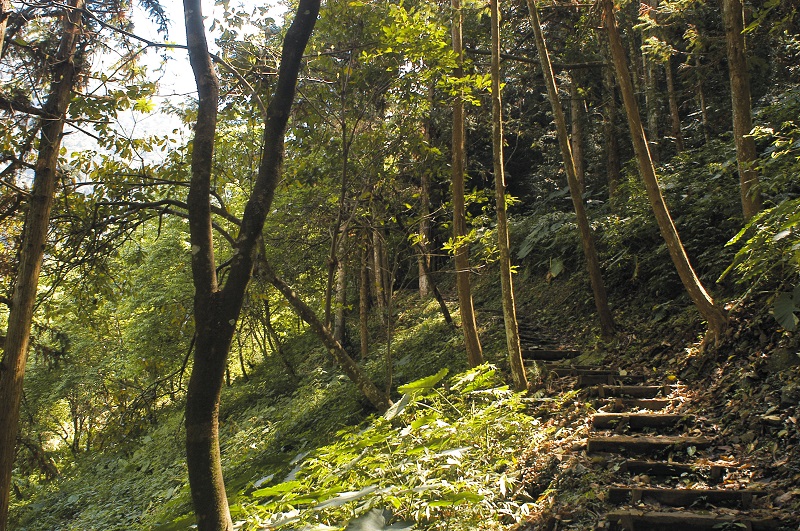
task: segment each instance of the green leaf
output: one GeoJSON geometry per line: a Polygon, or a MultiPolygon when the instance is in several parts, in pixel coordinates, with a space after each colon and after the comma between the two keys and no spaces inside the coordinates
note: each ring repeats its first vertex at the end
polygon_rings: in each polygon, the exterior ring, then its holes
{"type": "Polygon", "coordinates": [[[485,498],[481,495],[467,491],[463,491],[456,493],[452,493],[445,495],[442,499],[433,501],[427,504],[431,507],[444,507],[453,506],[463,502],[476,503],[481,501],[485,498]]]}
{"type": "Polygon", "coordinates": [[[415,393],[428,390],[432,388],[436,385],[447,375],[449,371],[446,367],[435,374],[398,387],[398,391],[402,393],[415,393]]]}
{"type": "Polygon", "coordinates": [[[300,481],[290,481],[276,485],[256,490],[251,495],[252,497],[257,498],[268,497],[280,495],[287,493],[302,485],[300,481]]]}
{"type": "Polygon", "coordinates": [[[780,293],[777,297],[774,303],[773,312],[774,317],[783,328],[788,331],[796,331],[798,323],[798,318],[795,314],[798,310],[793,297],[791,293],[780,293]]]}

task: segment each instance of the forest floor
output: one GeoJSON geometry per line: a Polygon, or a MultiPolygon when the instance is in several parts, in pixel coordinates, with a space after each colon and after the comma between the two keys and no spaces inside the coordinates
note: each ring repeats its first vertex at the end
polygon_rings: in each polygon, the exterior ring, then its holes
{"type": "MultiPolygon", "coordinates": [[[[222,411],[222,450],[227,484],[237,529],[342,529],[351,521],[378,515],[393,526],[375,529],[431,529],[542,530],[607,528],[606,514],[621,507],[643,507],[614,501],[609,489],[624,484],[644,488],[658,484],[646,474],[622,478],[619,457],[588,452],[593,416],[605,404],[569,374],[559,377],[531,364],[532,393],[516,396],[504,388],[501,374],[507,367],[497,282],[485,276],[475,295],[486,359],[501,370],[466,371],[461,332],[445,325],[435,303],[416,304],[413,292],[401,295],[391,348],[394,386],[412,398],[391,418],[373,416],[346,379],[327,363],[324,351],[310,334],[286,347],[300,379],[293,382],[274,359],[225,390],[222,411]],[[401,384],[423,381],[405,390],[401,384]]],[[[596,366],[622,376],[642,375],[647,384],[669,385],[670,411],[695,418],[684,434],[706,436],[712,440],[710,447],[676,450],[657,456],[671,461],[730,462],[732,471],[712,486],[703,478],[681,477],[672,486],[682,488],[756,488],[767,492],[753,503],[753,512],[784,518],[784,529],[796,530],[800,512],[800,361],[796,337],[778,330],[765,309],[743,307],[734,312],[731,333],[721,345],[700,350],[703,326],[689,305],[656,319],[643,301],[617,301],[621,330],[613,342],[604,342],[595,336],[590,303],[581,274],[550,280],[522,271],[517,284],[520,322],[529,339],[583,352],[582,356],[562,363],[596,366]]],[[[182,409],[177,405],[161,412],[158,422],[133,441],[77,458],[56,481],[25,487],[14,511],[14,530],[188,530],[193,522],[183,455],[182,409]]],[[[365,365],[380,385],[385,385],[386,342],[377,342],[365,365]]],[[[690,511],[708,509],[700,501],[690,511]]]]}
{"type": "MultiPolygon", "coordinates": [[[[524,493],[535,501],[536,510],[520,530],[595,529],[800,529],[800,357],[795,336],[775,332],[771,316],[752,307],[733,311],[731,331],[720,345],[703,346],[697,325],[679,326],[680,317],[635,333],[623,332],[613,345],[599,343],[579,357],[540,365],[549,368],[536,395],[543,400],[530,412],[541,419],[543,427],[559,435],[530,446],[520,466],[524,493]],[[681,420],[665,433],[701,441],[705,447],[676,443],[667,448],[592,448],[592,443],[610,441],[609,436],[637,442],[649,436],[658,439],[665,430],[653,428],[636,429],[631,425],[592,427],[595,414],[607,419],[623,399],[602,399],[594,385],[585,385],[576,371],[567,367],[601,368],[610,372],[609,383],[631,379],[663,388],[654,395],[668,402],[656,415],[677,414],[681,420]],[[648,470],[628,473],[626,464],[662,461],[680,470],[663,477],[648,470]],[[637,515],[642,523],[623,522],[617,516],[628,513],[637,515]],[[731,491],[756,493],[753,500],[730,495],[731,491]],[[674,498],[697,489],[699,496],[674,498]],[[671,500],[661,498],[664,488],[670,489],[671,500]]],[[[585,349],[579,329],[567,334],[553,329],[541,333],[559,337],[563,348],[585,349]]],[[[638,406],[632,409],[640,420],[652,417],[653,413],[638,406]]]]}

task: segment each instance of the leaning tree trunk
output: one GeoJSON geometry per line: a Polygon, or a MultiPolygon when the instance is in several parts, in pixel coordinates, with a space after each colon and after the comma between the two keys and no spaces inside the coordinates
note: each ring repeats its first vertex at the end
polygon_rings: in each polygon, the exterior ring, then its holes
{"type": "Polygon", "coordinates": [[[741,0],[723,0],[723,17],[726,37],[733,119],[733,130],[736,147],[738,169],[740,177],[740,191],[743,215],[746,221],[759,212],[762,206],[758,174],[753,166],[756,160],[756,152],[754,139],[750,135],[752,128],[751,91],[746,56],[744,29],[744,14],[741,0]]]}
{"type": "Polygon", "coordinates": [[[33,188],[29,197],[17,274],[13,293],[0,375],[0,530],[6,531],[10,498],[11,479],[14,461],[21,400],[33,314],[57,179],[58,158],[65,120],[78,70],[75,61],[77,46],[82,33],[81,16],[84,0],[71,0],[63,15],[64,32],[53,62],[53,80],[50,93],[44,107],[44,115],[34,176],[33,188]]]}
{"type": "MultiPolygon", "coordinates": [[[[454,252],[459,309],[469,365],[475,367],[483,363],[482,347],[478,335],[471,290],[469,255],[469,245],[466,241],[465,190],[465,120],[463,99],[458,95],[454,98],[453,109],[452,150],[452,163],[451,167],[454,223],[453,232],[454,252]]],[[[452,0],[453,15],[452,28],[453,49],[456,56],[457,65],[453,76],[457,79],[463,78],[463,46],[462,33],[463,15],[460,0],[452,0]]]]}
{"type": "Polygon", "coordinates": [[[603,0],[605,27],[607,31],[611,53],[617,73],[617,78],[622,94],[640,174],[645,186],[648,197],[658,225],[671,257],[685,288],[701,314],[708,322],[710,332],[718,341],[727,327],[727,317],[724,311],[716,305],[701,283],[694,271],[683,246],[660,190],[652,159],[648,147],[635,98],[627,63],[615,20],[613,0],[603,0]]]}
{"type": "Polygon", "coordinates": [[[200,0],[184,0],[184,7],[189,55],[198,90],[199,101],[192,156],[190,189],[188,198],[193,280],[195,291],[194,307],[196,336],[194,362],[187,393],[185,418],[187,462],[191,492],[199,529],[203,531],[229,531],[232,527],[223,478],[219,445],[219,407],[225,369],[236,324],[251,277],[261,232],[279,180],[284,153],[284,136],[294,96],[303,53],[319,13],[320,0],[300,0],[295,18],[285,36],[276,89],[268,107],[258,174],[250,197],[246,204],[226,283],[222,289],[218,288],[211,230],[211,215],[209,198],[219,91],[217,79],[208,51],[200,0]]]}
{"type": "Polygon", "coordinates": [[[502,117],[502,105],[500,87],[500,27],[499,0],[490,0],[492,43],[491,68],[492,86],[491,94],[492,104],[492,136],[497,218],[497,230],[500,260],[502,303],[510,368],[514,388],[520,392],[528,389],[528,381],[522,358],[512,279],[508,227],[506,211],[502,117]]]}
{"type": "Polygon", "coordinates": [[[572,200],[588,270],[596,307],[601,327],[602,334],[607,337],[613,335],[615,328],[613,318],[608,305],[608,298],[601,272],[593,234],[586,212],[568,137],[566,122],[558,94],[555,78],[541,27],[535,0],[528,0],[528,4],[536,45],[556,124],[559,142],[566,171],[572,200]]]}
{"type": "Polygon", "coordinates": [[[277,276],[264,258],[259,264],[260,271],[264,274],[267,281],[278,290],[295,310],[302,320],[307,323],[324,344],[342,370],[379,412],[383,412],[392,404],[388,396],[377,389],[367,375],[351,357],[309,306],[305,303],[287,283],[277,276]]]}

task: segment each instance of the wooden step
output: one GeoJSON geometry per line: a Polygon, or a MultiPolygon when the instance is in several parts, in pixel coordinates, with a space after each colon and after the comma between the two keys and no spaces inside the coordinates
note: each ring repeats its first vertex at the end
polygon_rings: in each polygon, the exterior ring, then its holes
{"type": "Polygon", "coordinates": [[[599,385],[607,385],[630,384],[645,382],[645,377],[641,375],[630,375],[622,376],[618,374],[611,374],[583,373],[578,375],[577,387],[587,387],[599,385]]]}
{"type": "Polygon", "coordinates": [[[673,477],[678,477],[684,474],[705,474],[713,481],[720,481],[727,470],[728,467],[723,465],[699,465],[639,460],[628,460],[621,464],[620,471],[635,475],[644,474],[654,476],[673,477]]]}
{"type": "Polygon", "coordinates": [[[545,369],[549,372],[554,374],[559,377],[572,376],[578,376],[584,374],[611,375],[609,376],[618,375],[619,371],[608,369],[600,369],[594,366],[578,365],[575,366],[567,365],[545,364],[545,369]]]}
{"type": "Polygon", "coordinates": [[[643,488],[613,487],[608,490],[608,501],[612,503],[630,503],[635,504],[641,501],[650,501],[673,507],[689,507],[696,503],[703,504],[737,506],[743,509],[748,509],[752,507],[754,497],[765,495],[764,491],[745,489],[741,490],[725,489],[685,489],[663,488],[643,488]]]}
{"type": "Polygon", "coordinates": [[[733,529],[764,531],[781,529],[782,525],[779,520],[772,518],[751,517],[744,515],[723,515],[707,514],[684,511],[676,512],[667,512],[632,510],[618,510],[607,513],[606,518],[612,525],[612,529],[618,529],[624,531],[705,531],[725,529],[727,524],[731,524],[733,529]],[[735,525],[742,523],[744,527],[735,525]]]}
{"type": "Polygon", "coordinates": [[[543,348],[535,349],[525,348],[522,353],[524,359],[533,360],[552,361],[556,360],[569,359],[579,356],[582,352],[575,350],[547,349],[543,348]]]}
{"type": "Polygon", "coordinates": [[[620,398],[612,398],[608,405],[615,411],[623,411],[633,409],[637,410],[642,409],[653,411],[661,410],[673,405],[677,405],[678,401],[671,399],[642,399],[620,398]]]}
{"type": "Polygon", "coordinates": [[[640,453],[657,452],[672,448],[677,449],[685,449],[692,446],[699,448],[711,446],[712,440],[703,437],[669,436],[612,436],[608,437],[592,436],[587,439],[587,453],[612,452],[640,453]]]}
{"type": "Polygon", "coordinates": [[[598,385],[592,389],[593,393],[601,398],[612,397],[652,398],[656,398],[659,394],[668,395],[672,392],[672,386],[657,386],[635,385],[598,385]]]}
{"type": "Polygon", "coordinates": [[[632,429],[639,429],[665,427],[672,427],[682,421],[691,421],[695,418],[691,415],[669,414],[643,413],[598,413],[593,415],[592,420],[593,427],[596,429],[612,429],[621,426],[627,426],[632,429]]]}

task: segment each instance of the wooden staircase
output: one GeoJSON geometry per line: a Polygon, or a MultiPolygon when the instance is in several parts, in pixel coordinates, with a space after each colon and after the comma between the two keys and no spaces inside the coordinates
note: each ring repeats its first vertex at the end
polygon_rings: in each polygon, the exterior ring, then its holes
{"type": "Polygon", "coordinates": [[[758,500],[768,494],[765,490],[746,488],[727,488],[724,479],[737,465],[701,458],[704,449],[713,445],[714,441],[697,428],[695,416],[675,411],[682,402],[676,397],[676,386],[648,384],[645,377],[616,370],[569,364],[575,351],[564,351],[560,359],[553,354],[560,349],[548,348],[547,356],[541,357],[531,349],[528,359],[550,360],[541,365],[551,379],[571,378],[574,384],[595,400],[596,413],[591,417],[591,431],[584,448],[587,454],[599,463],[615,462],[618,469],[613,483],[602,487],[605,492],[600,495],[608,504],[618,506],[602,516],[595,529],[628,531],[761,530],[797,530],[800,520],[789,523],[756,507],[758,500]]]}

